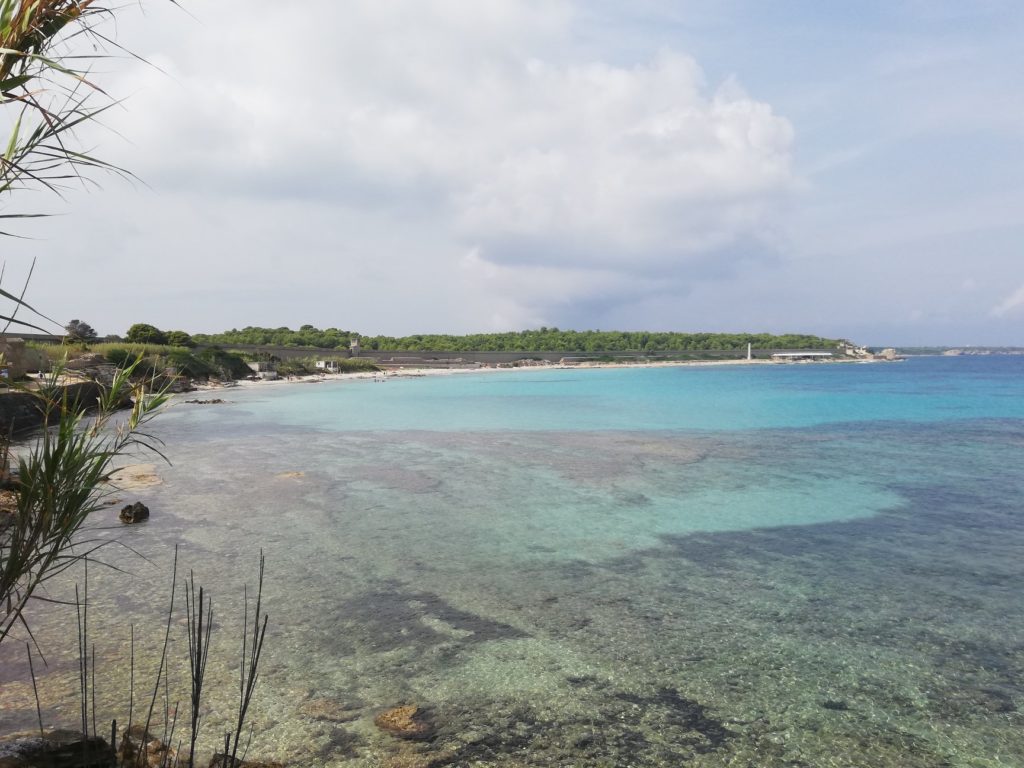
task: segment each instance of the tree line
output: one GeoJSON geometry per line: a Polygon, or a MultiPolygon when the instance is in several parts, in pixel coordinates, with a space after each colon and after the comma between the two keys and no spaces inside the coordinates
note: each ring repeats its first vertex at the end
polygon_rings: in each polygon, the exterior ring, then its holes
{"type": "Polygon", "coordinates": [[[333,328],[322,330],[308,324],[302,326],[296,331],[286,327],[268,328],[249,326],[242,329],[234,329],[215,334],[195,334],[191,337],[195,343],[203,345],[226,345],[237,344],[267,346],[281,346],[314,347],[326,349],[348,349],[352,338],[359,338],[359,333],[333,328]]]}
{"type": "Polygon", "coordinates": [[[304,346],[331,349],[348,349],[353,338],[358,338],[364,351],[414,351],[419,350],[465,352],[573,352],[578,353],[688,351],[744,351],[749,343],[756,349],[833,349],[844,341],[806,334],[700,333],[629,331],[575,331],[543,327],[539,329],[513,332],[459,335],[443,334],[417,334],[399,337],[381,335],[369,336],[335,328],[320,330],[311,325],[303,325],[297,332],[285,327],[274,328],[248,327],[212,334],[194,334],[191,340],[200,345],[231,345],[304,346]]]}

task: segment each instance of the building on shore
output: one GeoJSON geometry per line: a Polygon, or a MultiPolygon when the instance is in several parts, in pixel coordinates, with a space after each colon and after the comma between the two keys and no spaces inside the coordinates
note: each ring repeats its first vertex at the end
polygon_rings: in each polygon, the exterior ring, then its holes
{"type": "Polygon", "coordinates": [[[794,351],[792,352],[783,352],[773,353],[770,358],[774,361],[786,362],[805,361],[819,361],[831,359],[835,356],[830,352],[806,351],[794,351]]]}
{"type": "Polygon", "coordinates": [[[247,364],[252,371],[251,378],[256,378],[262,380],[276,380],[279,376],[275,363],[264,361],[254,361],[247,364]]]}

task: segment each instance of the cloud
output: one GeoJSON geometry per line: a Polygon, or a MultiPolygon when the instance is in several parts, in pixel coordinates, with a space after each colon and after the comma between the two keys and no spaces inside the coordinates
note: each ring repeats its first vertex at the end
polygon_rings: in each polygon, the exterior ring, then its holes
{"type": "MultiPolygon", "coordinates": [[[[281,36],[296,24],[292,7],[274,3],[257,14],[238,13],[234,1],[203,8],[201,23],[184,35],[143,37],[141,52],[164,70],[135,69],[114,84],[114,92],[135,94],[114,127],[133,142],[115,160],[131,168],[162,194],[175,194],[264,210],[267,201],[287,208],[299,229],[305,217],[291,202],[362,214],[391,228],[418,228],[430,242],[447,242],[452,255],[472,250],[478,260],[502,267],[502,280],[487,280],[474,270],[438,273],[436,280],[472,280],[518,317],[547,319],[577,302],[581,308],[619,300],[625,284],[676,286],[728,273],[748,243],[753,254],[771,251],[775,220],[798,185],[792,165],[793,128],[769,106],[747,95],[733,79],[711,88],[694,58],[670,49],[628,66],[574,54],[574,6],[564,2],[362,2],[304,4],[301,36],[281,36]],[[539,277],[561,291],[536,289],[539,277]]],[[[281,240],[262,234],[262,242],[238,243],[243,251],[281,240]]],[[[396,274],[414,256],[393,255],[396,274]]],[[[124,33],[154,34],[152,24],[124,33]]],[[[351,232],[336,232],[339,241],[351,242],[351,232]]],[[[457,257],[441,261],[451,270],[457,257]]]]}
{"type": "Polygon", "coordinates": [[[771,213],[795,186],[789,158],[792,130],[786,121],[773,115],[770,108],[743,95],[731,84],[710,97],[702,95],[700,70],[691,58],[667,53],[650,64],[628,70],[605,65],[559,68],[534,64],[524,78],[508,83],[509,102],[522,129],[480,147],[486,163],[474,170],[455,200],[460,233],[481,243],[484,257],[506,264],[550,264],[603,269],[628,266],[632,270],[654,266],[670,271],[689,257],[720,249],[742,238],[765,232],[771,213]]]}
{"type": "Polygon", "coordinates": [[[49,315],[82,318],[104,331],[122,331],[138,320],[195,331],[250,324],[340,326],[368,332],[468,331],[533,326],[812,330],[867,342],[957,343],[965,335],[999,344],[1020,343],[1014,296],[999,304],[988,286],[1018,286],[1022,193],[1010,158],[1021,154],[1021,96],[1012,74],[1022,60],[1020,17],[966,6],[950,19],[927,4],[854,14],[775,4],[643,1],[639,5],[575,0],[470,0],[265,3],[255,12],[239,0],[219,0],[184,11],[172,3],[125,5],[108,31],[161,70],[116,58],[100,60],[89,77],[126,103],[103,116],[113,132],[81,132],[84,149],[139,174],[144,186],[98,176],[102,189],[70,189],[64,199],[19,194],[14,207],[68,215],[22,222],[18,230],[37,239],[5,242],[8,275],[26,273],[33,257],[40,258],[29,292],[49,315]]]}
{"type": "Polygon", "coordinates": [[[1010,315],[1015,315],[1024,311],[1024,283],[1017,290],[991,309],[990,315],[994,317],[1004,317],[1010,315]]]}

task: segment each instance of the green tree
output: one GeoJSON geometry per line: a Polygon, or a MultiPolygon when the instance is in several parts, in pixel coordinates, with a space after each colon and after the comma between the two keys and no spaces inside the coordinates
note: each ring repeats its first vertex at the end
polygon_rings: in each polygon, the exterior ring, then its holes
{"type": "Polygon", "coordinates": [[[86,343],[97,340],[98,335],[91,325],[77,319],[73,319],[65,325],[65,330],[69,341],[76,342],[84,342],[86,343]]]}
{"type": "Polygon", "coordinates": [[[125,338],[129,343],[152,344],[156,344],[163,345],[168,344],[168,336],[162,331],[153,325],[142,323],[136,323],[130,327],[126,333],[125,338]]]}
{"type": "Polygon", "coordinates": [[[174,346],[191,348],[197,346],[189,333],[178,330],[166,332],[166,339],[168,344],[174,346]]]}

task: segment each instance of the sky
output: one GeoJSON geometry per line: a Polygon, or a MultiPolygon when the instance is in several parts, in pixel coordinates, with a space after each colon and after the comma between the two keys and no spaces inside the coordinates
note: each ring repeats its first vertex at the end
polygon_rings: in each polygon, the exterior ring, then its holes
{"type": "Polygon", "coordinates": [[[1014,0],[883,0],[852,3],[815,0],[360,0],[271,3],[150,0],[123,8],[103,30],[148,63],[117,55],[96,63],[91,78],[123,103],[78,137],[87,150],[134,172],[138,182],[100,175],[57,196],[25,191],[5,202],[6,209],[56,214],[17,225],[26,239],[0,241],[8,290],[37,262],[27,297],[51,318],[86,320],[102,334],[121,334],[136,321],[198,333],[253,326],[334,327],[366,334],[465,333],[535,328],[814,333],[874,345],[1024,345],[1024,6],[1014,0]]]}

